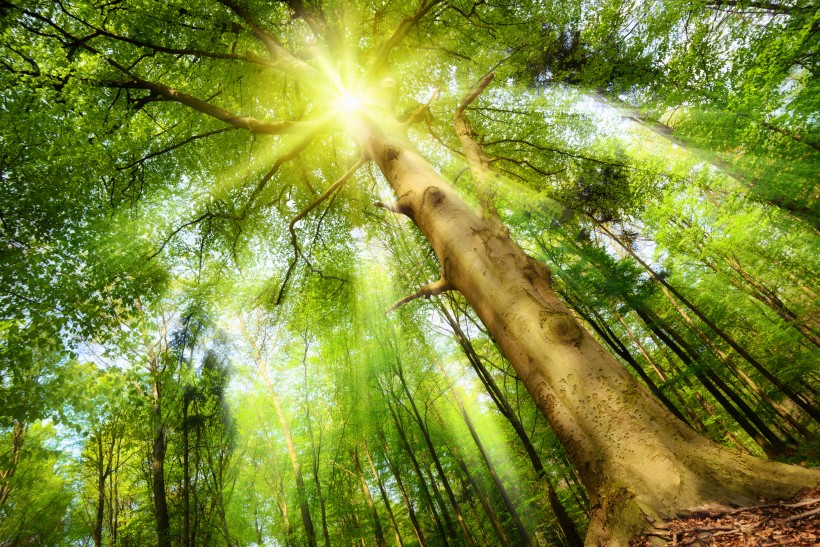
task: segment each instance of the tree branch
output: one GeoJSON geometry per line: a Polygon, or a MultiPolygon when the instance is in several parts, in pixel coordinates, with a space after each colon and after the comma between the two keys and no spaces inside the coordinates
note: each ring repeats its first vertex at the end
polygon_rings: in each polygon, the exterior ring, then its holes
{"type": "Polygon", "coordinates": [[[137,79],[127,81],[108,81],[100,82],[102,86],[124,89],[145,89],[165,99],[179,103],[210,116],[239,129],[244,129],[257,134],[274,134],[295,133],[304,131],[306,127],[315,126],[315,123],[290,121],[267,121],[245,116],[240,116],[213,105],[208,102],[180,92],[170,87],[158,83],[137,79]]]}
{"type": "Polygon", "coordinates": [[[205,134],[195,135],[185,139],[159,151],[153,152],[125,166],[118,166],[116,170],[126,170],[160,155],[167,153],[194,141],[214,135],[234,130],[236,129],[232,127],[229,127],[204,133],[205,134]]]}
{"type": "Polygon", "coordinates": [[[436,296],[446,291],[453,290],[453,288],[445,278],[442,277],[437,280],[423,286],[415,293],[399,300],[385,312],[387,314],[397,309],[401,306],[409,302],[422,297],[429,299],[432,296],[436,296]]]}
{"type": "Polygon", "coordinates": [[[322,80],[319,73],[311,66],[297,58],[287,50],[277,38],[262,28],[254,19],[248,10],[232,0],[218,0],[232,11],[247,24],[254,36],[262,42],[268,51],[274,67],[297,78],[308,85],[318,86],[322,80]]]}
{"type": "Polygon", "coordinates": [[[421,6],[416,13],[409,17],[403,18],[391,35],[382,46],[371,63],[368,72],[372,73],[376,72],[384,66],[386,62],[390,52],[410,31],[435,5],[439,4],[443,0],[424,0],[421,6]]]}

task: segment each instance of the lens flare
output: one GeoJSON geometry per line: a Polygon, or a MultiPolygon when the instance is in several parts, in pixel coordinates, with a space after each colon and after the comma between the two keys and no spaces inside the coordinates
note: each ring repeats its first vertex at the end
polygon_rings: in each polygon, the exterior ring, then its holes
{"type": "Polygon", "coordinates": [[[346,113],[353,114],[361,109],[364,101],[360,96],[347,90],[343,90],[338,100],[338,108],[346,113]]]}

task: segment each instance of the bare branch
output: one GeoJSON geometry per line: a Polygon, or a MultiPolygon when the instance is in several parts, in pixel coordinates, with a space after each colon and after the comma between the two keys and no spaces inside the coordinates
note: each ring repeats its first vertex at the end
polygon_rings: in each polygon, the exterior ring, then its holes
{"type": "Polygon", "coordinates": [[[417,299],[423,297],[428,299],[432,296],[436,296],[446,291],[453,290],[453,287],[449,284],[443,276],[437,280],[421,287],[416,293],[403,298],[398,301],[385,312],[387,314],[397,309],[401,306],[409,302],[417,299]]]}

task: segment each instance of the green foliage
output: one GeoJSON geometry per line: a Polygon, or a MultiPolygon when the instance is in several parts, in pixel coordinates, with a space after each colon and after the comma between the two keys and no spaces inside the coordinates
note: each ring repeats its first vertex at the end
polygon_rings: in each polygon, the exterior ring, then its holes
{"type": "Polygon", "coordinates": [[[476,542],[492,545],[517,538],[515,524],[488,469],[493,462],[534,544],[565,544],[543,481],[549,480],[576,529],[585,530],[589,500],[556,437],[477,318],[457,296],[414,300],[385,317],[389,305],[440,275],[441,264],[406,218],[372,206],[396,198],[372,162],[363,166],[325,200],[318,199],[361,155],[353,117],[338,106],[341,92],[360,93],[367,115],[388,94],[414,145],[471,204],[482,200],[453,129],[453,112],[489,69],[496,78],[464,111],[491,169],[489,196],[516,241],[552,268],[553,288],[618,359],[705,435],[759,455],[763,428],[784,442],[778,458],[817,462],[817,423],[801,403],[816,400],[820,305],[818,266],[818,20],[820,13],[806,0],[763,7],[754,2],[613,1],[535,2],[307,2],[217,1],[35,2],[0,6],[0,543],[144,545],[157,540],[155,471],[162,463],[172,544],[305,544],[308,512],[320,544],[373,543],[379,526],[388,542],[464,543],[457,513],[476,542]],[[322,124],[308,142],[304,131],[257,135],[238,127],[241,117],[322,124]],[[541,458],[546,477],[539,477],[515,425],[516,419],[541,458]],[[487,453],[480,453],[464,420],[473,420],[487,453]],[[217,117],[179,92],[230,113],[217,117]],[[444,305],[463,332],[459,335],[446,320],[444,305]]]}

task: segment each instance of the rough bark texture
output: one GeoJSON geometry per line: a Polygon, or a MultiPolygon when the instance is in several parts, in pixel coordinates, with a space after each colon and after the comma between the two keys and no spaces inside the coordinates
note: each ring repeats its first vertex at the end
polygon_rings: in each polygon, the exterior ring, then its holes
{"type": "Polygon", "coordinates": [[[412,147],[400,126],[383,115],[359,126],[357,134],[364,151],[378,165],[398,197],[397,209],[406,212],[430,243],[441,264],[443,279],[467,299],[504,353],[566,449],[590,495],[592,519],[586,545],[624,545],[649,522],[672,517],[684,509],[709,503],[730,504],[752,504],[758,495],[789,496],[802,487],[820,482],[820,476],[814,471],[755,459],[724,449],[702,437],[674,417],[628,374],[576,321],[551,289],[549,269],[523,252],[502,230],[493,230],[412,147]]]}

